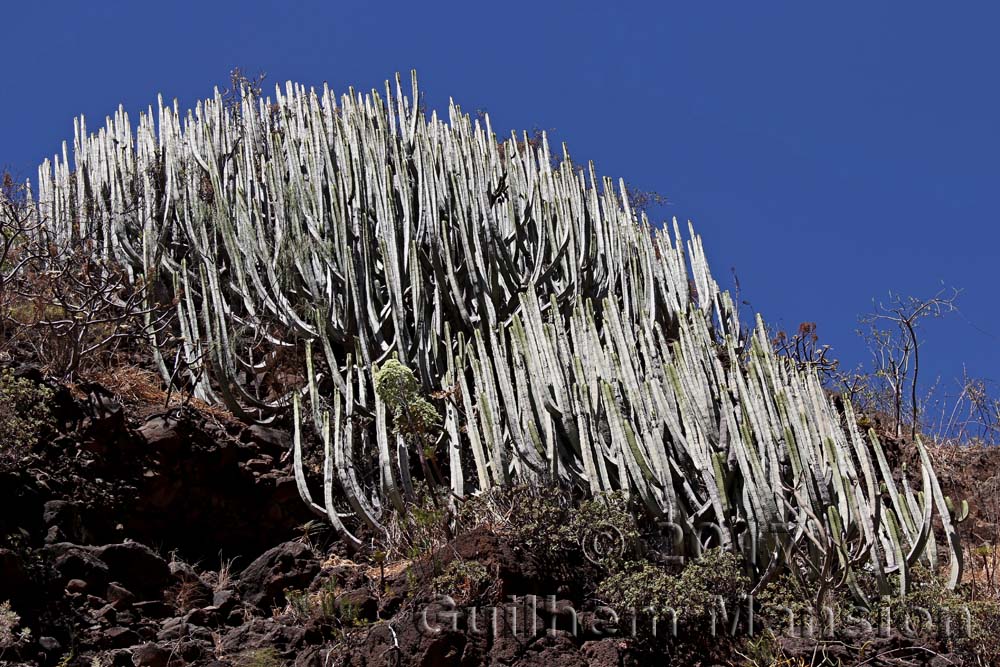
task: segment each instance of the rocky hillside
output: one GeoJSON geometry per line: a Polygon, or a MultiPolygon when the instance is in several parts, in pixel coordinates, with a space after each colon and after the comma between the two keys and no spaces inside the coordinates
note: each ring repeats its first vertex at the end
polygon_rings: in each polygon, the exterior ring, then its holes
{"type": "MultiPolygon", "coordinates": [[[[857,642],[843,635],[821,638],[762,633],[767,613],[748,623],[738,611],[711,636],[703,609],[681,614],[678,637],[652,636],[646,619],[611,618],[607,606],[680,595],[689,601],[720,593],[735,612],[741,600],[740,575],[723,556],[709,553],[686,567],[661,562],[665,552],[654,531],[634,521],[624,505],[574,502],[566,493],[518,490],[470,502],[481,503],[450,522],[432,504],[415,509],[390,542],[368,542],[352,554],[299,500],[290,459],[292,440],[287,428],[245,425],[216,410],[164,404],[166,397],[137,369],[117,369],[114,386],[92,382],[68,386],[50,382],[32,365],[13,365],[9,375],[42,388],[48,411],[40,438],[30,449],[4,459],[0,476],[0,603],[0,664],[174,667],[204,665],[331,667],[338,665],[568,665],[715,664],[803,664],[930,665],[986,664],[988,647],[981,639],[911,636],[897,628],[857,642]],[[658,563],[671,577],[670,587],[633,563],[658,563]]],[[[995,450],[955,451],[941,468],[942,481],[959,495],[981,488],[982,475],[1000,463],[995,450]]],[[[993,529],[981,495],[965,531],[985,534],[993,529]]]]}

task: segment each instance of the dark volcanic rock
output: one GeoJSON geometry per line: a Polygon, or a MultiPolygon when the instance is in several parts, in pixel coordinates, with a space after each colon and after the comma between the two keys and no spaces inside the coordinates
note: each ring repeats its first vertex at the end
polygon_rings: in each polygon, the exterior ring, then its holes
{"type": "MultiPolygon", "coordinates": [[[[371,567],[366,550],[348,560],[332,533],[312,532],[315,549],[292,540],[300,525],[313,518],[300,499],[287,457],[291,437],[285,429],[245,425],[220,415],[173,409],[166,416],[145,417],[163,407],[145,405],[138,420],[134,408],[96,385],[86,386],[87,399],[60,388],[60,422],[68,425],[38,448],[38,464],[0,471],[0,540],[0,583],[0,603],[8,599],[32,634],[0,660],[31,667],[51,667],[72,653],[74,667],[90,665],[96,657],[107,667],[231,667],[274,658],[294,667],[461,666],[637,667],[642,664],[732,664],[736,639],[720,638],[679,653],[678,646],[638,647],[626,637],[588,634],[595,617],[593,587],[571,587],[529,549],[484,527],[460,532],[447,544],[381,572],[371,567]],[[453,630],[448,619],[454,608],[433,601],[435,579],[455,560],[478,563],[488,572],[488,583],[464,592],[453,630]],[[317,606],[282,610],[287,588],[325,596],[317,606]],[[529,608],[524,596],[556,596],[554,608],[529,608]],[[220,564],[234,558],[247,568],[227,582],[220,564]],[[422,631],[416,618],[425,610],[441,632],[422,631]],[[574,609],[578,611],[580,635],[568,633],[574,609]],[[469,607],[479,608],[478,631],[471,626],[469,607]],[[502,605],[504,612],[494,626],[488,610],[502,605]],[[169,563],[145,544],[176,555],[169,563]]],[[[881,654],[914,665],[972,664],[940,643],[921,643],[896,635],[865,642],[866,659],[881,654]]],[[[957,487],[972,493],[1000,466],[1000,450],[963,454],[969,462],[947,468],[941,480],[947,494],[957,487]]],[[[827,646],[794,637],[778,643],[786,659],[810,660],[818,651],[847,665],[859,659],[854,645],[838,641],[827,646]]],[[[994,499],[986,492],[974,499],[974,511],[994,499]]],[[[994,528],[971,517],[968,531],[994,528]]]]}
{"type": "Polygon", "coordinates": [[[30,580],[19,556],[13,551],[6,549],[0,549],[0,601],[19,598],[26,594],[30,587],[30,580]]]}
{"type": "Polygon", "coordinates": [[[60,652],[62,648],[61,643],[55,638],[48,636],[39,638],[39,646],[45,653],[52,654],[60,652]]]}
{"type": "Polygon", "coordinates": [[[335,601],[341,616],[353,619],[372,621],[377,618],[378,602],[368,587],[361,587],[347,592],[337,597],[335,601]]]}
{"type": "Polygon", "coordinates": [[[115,582],[109,584],[105,597],[108,601],[116,610],[128,609],[135,600],[135,595],[122,586],[115,582]]]}
{"type": "Polygon", "coordinates": [[[136,667],[166,667],[171,658],[171,651],[155,643],[147,643],[138,647],[133,650],[133,662],[136,667]]]}
{"type": "Polygon", "coordinates": [[[188,626],[183,618],[171,618],[164,621],[157,635],[157,641],[167,641],[176,640],[188,636],[188,626]]]}
{"type": "Polygon", "coordinates": [[[103,591],[108,582],[108,565],[94,554],[93,549],[70,544],[60,543],[46,547],[47,553],[55,555],[53,567],[65,587],[72,580],[80,580],[86,583],[88,589],[99,592],[103,591]]]}
{"type": "Polygon", "coordinates": [[[243,433],[241,440],[257,444],[263,451],[273,456],[280,456],[281,454],[290,450],[292,443],[290,434],[286,431],[259,425],[253,425],[246,429],[243,433]]]}
{"type": "Polygon", "coordinates": [[[182,442],[182,436],[178,429],[178,421],[164,416],[151,418],[142,426],[138,430],[139,435],[144,439],[148,447],[159,452],[168,454],[175,453],[180,449],[182,442]]]}
{"type": "Polygon", "coordinates": [[[0,519],[0,536],[22,531],[36,536],[43,531],[42,515],[45,487],[23,470],[5,470],[0,467],[0,519]]]}
{"type": "Polygon", "coordinates": [[[631,660],[623,648],[621,640],[614,638],[585,642],[582,647],[583,654],[588,664],[593,667],[625,667],[639,664],[635,661],[631,660]]]}
{"type": "Polygon", "coordinates": [[[113,648],[123,648],[131,646],[138,642],[140,638],[136,632],[129,628],[117,626],[108,629],[104,634],[108,647],[113,648]]]}
{"type": "Polygon", "coordinates": [[[109,545],[96,549],[95,555],[107,565],[110,577],[123,585],[142,600],[153,600],[162,598],[164,590],[172,581],[172,576],[166,562],[146,546],[133,542],[109,545]]]}
{"type": "Polygon", "coordinates": [[[288,542],[269,550],[248,566],[239,576],[239,587],[243,600],[262,609],[285,603],[284,590],[289,589],[305,589],[321,570],[320,563],[315,553],[308,546],[295,542],[288,542]]]}
{"type": "Polygon", "coordinates": [[[172,615],[174,611],[172,607],[160,600],[152,600],[148,601],[138,602],[133,604],[133,609],[144,617],[150,619],[159,619],[166,618],[172,615]]]}
{"type": "Polygon", "coordinates": [[[80,595],[85,593],[89,586],[86,581],[79,579],[71,579],[65,583],[65,590],[68,595],[80,595]]]}
{"type": "Polygon", "coordinates": [[[212,605],[223,612],[228,612],[236,604],[238,597],[235,591],[227,589],[214,592],[212,599],[212,605]]]}
{"type": "Polygon", "coordinates": [[[254,618],[238,627],[232,629],[222,638],[220,646],[225,655],[231,655],[263,649],[276,649],[280,651],[285,651],[296,647],[300,647],[307,633],[306,629],[297,624],[291,626],[282,624],[278,619],[270,618],[254,618]]]}
{"type": "Polygon", "coordinates": [[[86,544],[90,540],[90,535],[84,528],[81,512],[75,503],[63,500],[52,500],[44,503],[43,520],[47,529],[46,542],[52,543],[61,542],[70,542],[80,544],[86,544]]]}
{"type": "Polygon", "coordinates": [[[275,544],[293,538],[298,526],[310,519],[309,511],[297,499],[297,488],[280,482],[290,471],[276,469],[276,462],[287,449],[289,434],[275,429],[252,427],[243,430],[242,443],[229,436],[227,430],[189,410],[150,418],[138,430],[139,440],[145,443],[144,450],[150,457],[137,483],[137,501],[130,505],[123,521],[124,533],[139,542],[169,545],[189,560],[217,563],[221,553],[231,555],[259,554],[275,544]]]}

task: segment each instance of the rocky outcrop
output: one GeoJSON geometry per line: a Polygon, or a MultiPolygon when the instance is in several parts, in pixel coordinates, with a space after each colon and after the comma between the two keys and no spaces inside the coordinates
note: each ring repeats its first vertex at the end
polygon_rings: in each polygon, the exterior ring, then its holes
{"type": "Polygon", "coordinates": [[[268,610],[275,606],[282,606],[286,601],[284,592],[289,589],[306,589],[319,572],[321,568],[315,553],[308,547],[300,543],[288,542],[268,550],[243,570],[238,579],[239,587],[244,601],[262,610],[268,610]]]}

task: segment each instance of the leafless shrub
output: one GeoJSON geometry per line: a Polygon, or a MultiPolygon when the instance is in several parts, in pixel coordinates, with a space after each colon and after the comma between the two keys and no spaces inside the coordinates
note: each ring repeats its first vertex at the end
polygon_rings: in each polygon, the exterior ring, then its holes
{"type": "Polygon", "coordinates": [[[990,445],[1000,444],[1000,396],[998,383],[969,375],[967,371],[963,371],[963,376],[956,381],[956,393],[942,392],[935,386],[926,400],[924,431],[940,442],[975,443],[990,445]]]}
{"type": "Polygon", "coordinates": [[[855,372],[843,377],[842,384],[849,397],[867,412],[887,415],[890,420],[894,437],[902,437],[904,426],[908,424],[911,439],[916,436],[921,424],[921,403],[918,399],[918,382],[920,367],[920,339],[917,332],[925,320],[938,318],[957,310],[958,289],[942,289],[930,298],[902,297],[891,293],[888,303],[878,303],[873,312],[860,318],[861,328],[858,332],[867,343],[872,356],[872,370],[867,373],[855,372]]]}
{"type": "Polygon", "coordinates": [[[147,284],[141,279],[132,281],[114,261],[97,256],[89,247],[85,246],[62,252],[51,247],[45,255],[36,254],[19,265],[18,273],[12,276],[8,285],[12,294],[5,313],[6,319],[17,326],[19,340],[33,348],[36,356],[52,374],[67,379],[75,377],[84,362],[96,361],[98,353],[114,354],[123,344],[138,342],[165,330],[173,313],[171,305],[152,302],[147,284]]]}
{"type": "MultiPolygon", "coordinates": [[[[31,204],[25,186],[17,184],[9,173],[5,172],[0,183],[0,310],[0,314],[6,311],[12,300],[10,285],[26,266],[47,256],[49,251],[48,247],[32,242],[42,224],[31,204]]],[[[9,326],[6,318],[0,317],[0,333],[5,334],[9,326]]]]}
{"type": "Polygon", "coordinates": [[[772,345],[778,354],[792,360],[801,370],[812,370],[818,372],[823,379],[832,377],[838,368],[839,362],[830,356],[830,345],[820,345],[816,322],[802,322],[796,332],[790,335],[783,330],[779,330],[772,338],[772,345]]]}
{"type": "Polygon", "coordinates": [[[30,348],[52,374],[65,379],[74,378],[85,362],[96,361],[99,352],[114,353],[125,343],[134,342],[162,331],[173,314],[172,304],[155,303],[150,286],[142,279],[130,278],[116,262],[95,252],[91,243],[77,243],[69,247],[60,247],[50,242],[46,227],[26,185],[16,183],[10,173],[5,173],[0,184],[0,344],[6,349],[17,346],[30,348]]]}
{"type": "MultiPolygon", "coordinates": [[[[242,121],[242,106],[245,101],[253,102],[262,96],[263,90],[263,83],[266,78],[266,73],[260,72],[252,77],[246,75],[241,68],[237,67],[230,72],[230,86],[222,92],[222,98],[227,109],[232,113],[237,121],[242,121]]],[[[212,186],[209,181],[209,188],[212,186]]]]}

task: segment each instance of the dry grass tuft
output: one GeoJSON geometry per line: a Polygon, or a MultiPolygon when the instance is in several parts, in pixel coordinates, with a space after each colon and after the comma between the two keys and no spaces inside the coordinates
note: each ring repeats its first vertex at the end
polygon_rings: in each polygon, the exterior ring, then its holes
{"type": "MultiPolygon", "coordinates": [[[[132,404],[144,404],[153,403],[163,406],[166,401],[166,393],[162,387],[160,377],[151,371],[134,366],[118,366],[97,371],[90,374],[88,379],[99,383],[113,393],[119,400],[132,404]]],[[[173,396],[170,401],[179,404],[183,396],[173,396]]]]}
{"type": "MultiPolygon", "coordinates": [[[[132,365],[122,365],[114,367],[96,370],[88,374],[87,380],[98,383],[110,391],[118,401],[135,409],[141,417],[156,412],[188,405],[223,422],[233,422],[237,420],[226,408],[209,404],[176,390],[170,393],[168,402],[168,392],[164,389],[161,378],[157,373],[132,365]]],[[[77,384],[70,387],[78,397],[86,397],[77,384]]]]}

